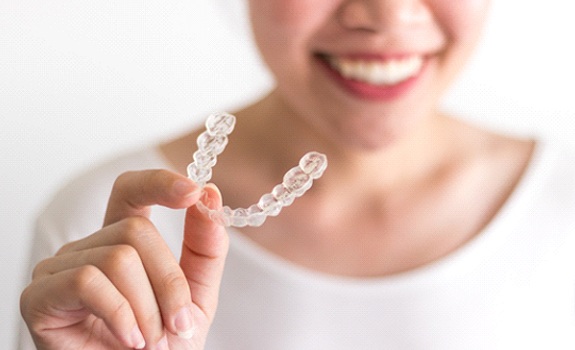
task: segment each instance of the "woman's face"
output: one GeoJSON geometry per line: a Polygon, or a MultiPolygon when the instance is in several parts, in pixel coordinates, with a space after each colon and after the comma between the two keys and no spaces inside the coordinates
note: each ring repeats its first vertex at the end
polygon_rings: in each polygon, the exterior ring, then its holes
{"type": "Polygon", "coordinates": [[[388,143],[417,123],[433,115],[440,96],[464,63],[478,40],[490,0],[249,0],[251,20],[255,39],[263,58],[276,78],[277,88],[273,94],[307,123],[333,138],[363,148],[377,148],[388,143]]]}

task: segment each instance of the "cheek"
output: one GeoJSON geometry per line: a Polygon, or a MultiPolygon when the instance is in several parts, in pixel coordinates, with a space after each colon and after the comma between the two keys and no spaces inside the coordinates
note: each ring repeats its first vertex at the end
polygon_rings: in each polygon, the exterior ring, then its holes
{"type": "Polygon", "coordinates": [[[298,36],[298,31],[303,19],[297,14],[306,9],[303,6],[306,1],[289,0],[291,1],[273,0],[250,0],[249,7],[253,34],[259,49],[265,59],[269,65],[279,57],[284,56],[289,47],[293,45],[293,38],[298,36]]]}
{"type": "Polygon", "coordinates": [[[269,36],[267,37],[275,36],[272,40],[289,41],[304,40],[312,35],[324,25],[340,0],[249,0],[250,15],[255,35],[262,37],[269,36]]]}
{"type": "Polygon", "coordinates": [[[307,0],[250,0],[250,14],[253,24],[260,24],[261,29],[276,30],[283,27],[286,30],[292,30],[297,31],[299,28],[304,27],[310,22],[310,17],[313,18],[313,14],[318,12],[316,6],[316,11],[314,11],[314,5],[313,1],[307,0]]]}
{"type": "Polygon", "coordinates": [[[464,43],[474,44],[476,39],[480,34],[488,12],[490,0],[429,0],[434,9],[434,13],[437,20],[451,40],[459,44],[464,43]]]}
{"type": "Polygon", "coordinates": [[[291,79],[293,74],[292,69],[299,69],[306,66],[307,59],[309,61],[310,48],[316,34],[329,19],[330,7],[341,0],[250,0],[249,6],[253,34],[260,53],[273,75],[291,79]]]}

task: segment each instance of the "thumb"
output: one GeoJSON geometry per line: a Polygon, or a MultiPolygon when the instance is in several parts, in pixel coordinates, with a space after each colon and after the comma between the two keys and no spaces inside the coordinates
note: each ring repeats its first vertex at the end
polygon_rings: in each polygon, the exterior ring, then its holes
{"type": "MultiPolygon", "coordinates": [[[[180,265],[189,283],[193,301],[211,321],[216,310],[220,284],[229,244],[228,236],[224,227],[212,221],[204,214],[198,210],[197,206],[191,206],[186,212],[184,231],[184,238],[180,265]]],[[[200,200],[210,209],[221,209],[222,205],[221,194],[215,185],[209,184],[204,187],[204,194],[200,200]]]]}

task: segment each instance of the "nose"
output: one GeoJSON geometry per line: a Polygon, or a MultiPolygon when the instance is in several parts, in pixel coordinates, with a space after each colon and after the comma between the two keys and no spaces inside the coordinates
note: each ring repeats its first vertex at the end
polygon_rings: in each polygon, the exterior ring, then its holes
{"type": "Polygon", "coordinates": [[[433,17],[431,11],[424,1],[420,0],[344,0],[338,12],[339,20],[342,26],[348,29],[359,30],[371,32],[378,32],[397,29],[397,28],[418,26],[427,22],[433,17]]]}

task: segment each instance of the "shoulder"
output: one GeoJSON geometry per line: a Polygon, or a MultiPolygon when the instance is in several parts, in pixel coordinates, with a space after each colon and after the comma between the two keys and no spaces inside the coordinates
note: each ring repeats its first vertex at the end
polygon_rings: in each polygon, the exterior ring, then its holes
{"type": "Polygon", "coordinates": [[[55,245],[72,240],[78,239],[99,229],[105,213],[108,198],[115,180],[121,174],[126,171],[168,167],[166,163],[153,146],[126,153],[109,160],[93,166],[71,180],[58,190],[45,207],[38,217],[36,224],[37,235],[42,233],[48,241],[53,240],[55,245]]]}

